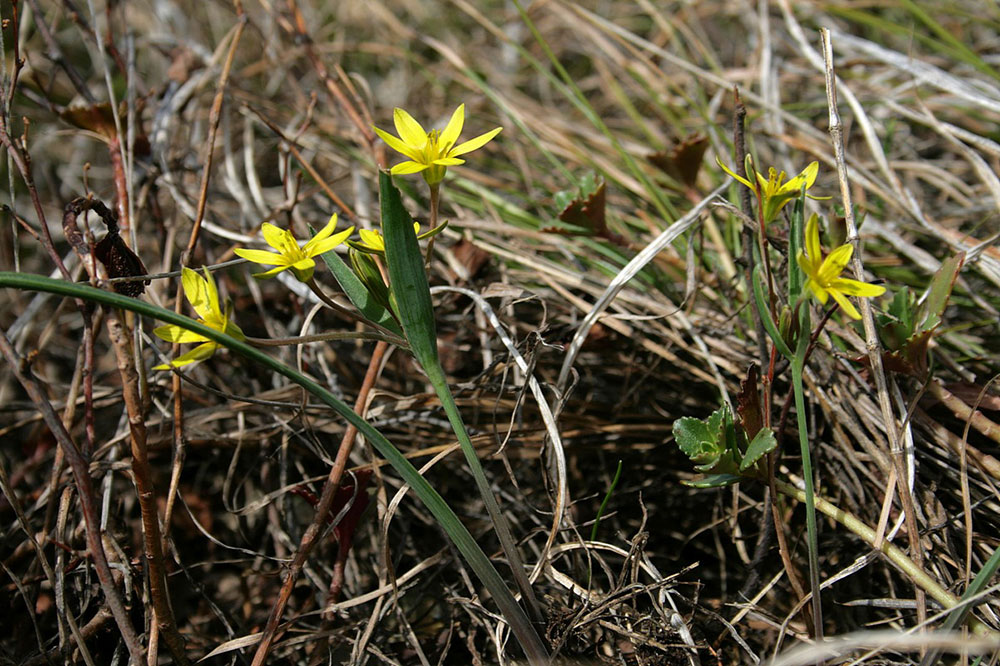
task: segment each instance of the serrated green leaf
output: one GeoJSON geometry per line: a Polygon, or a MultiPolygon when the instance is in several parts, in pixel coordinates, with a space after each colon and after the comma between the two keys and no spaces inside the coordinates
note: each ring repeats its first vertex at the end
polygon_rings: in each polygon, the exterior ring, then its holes
{"type": "Polygon", "coordinates": [[[718,441],[718,424],[713,428],[705,421],[692,417],[682,417],[673,423],[673,433],[675,440],[679,447],[693,462],[702,463],[707,462],[709,456],[714,456],[717,460],[722,451],[718,441]]]}
{"type": "Polygon", "coordinates": [[[777,442],[772,430],[768,428],[762,428],[753,439],[749,445],[740,465],[740,472],[744,472],[755,464],[764,456],[777,448],[777,442]]]}
{"type": "Polygon", "coordinates": [[[725,419],[726,407],[724,406],[712,412],[707,421],[707,425],[713,435],[714,441],[719,442],[724,441],[722,428],[725,419]]]}

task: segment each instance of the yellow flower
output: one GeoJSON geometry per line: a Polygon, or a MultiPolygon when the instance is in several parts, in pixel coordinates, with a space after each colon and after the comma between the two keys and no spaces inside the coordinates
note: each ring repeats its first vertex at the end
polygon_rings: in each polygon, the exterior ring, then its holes
{"type": "MultiPolygon", "coordinates": [[[[717,163],[729,175],[753,191],[759,193],[763,209],[763,217],[765,224],[774,220],[786,204],[800,195],[804,183],[806,190],[810,189],[815,182],[818,172],[818,161],[812,162],[796,176],[787,182],[783,182],[786,176],[784,171],[778,172],[774,167],[769,168],[768,177],[755,170],[751,156],[747,154],[745,162],[746,174],[755,173],[757,181],[756,185],[733,171],[716,158],[717,163]]],[[[808,195],[812,199],[818,200],[830,198],[808,195]]]]}
{"type": "MultiPolygon", "coordinates": [[[[352,242],[351,245],[358,249],[369,253],[384,254],[385,249],[384,238],[379,230],[360,229],[359,233],[361,241],[357,243],[352,242]]],[[[431,234],[429,232],[420,237],[419,232],[420,224],[414,221],[413,225],[414,233],[421,239],[431,234]]]]}
{"type": "Polygon", "coordinates": [[[289,231],[281,229],[271,223],[264,223],[261,230],[265,241],[278,252],[249,249],[237,249],[233,251],[240,257],[260,264],[274,266],[271,270],[253,275],[260,279],[271,277],[282,271],[290,268],[300,281],[307,282],[312,278],[315,266],[314,257],[329,251],[341,244],[354,230],[353,226],[331,237],[337,222],[337,214],[333,214],[325,227],[301,247],[289,231]]]}
{"type": "Polygon", "coordinates": [[[435,186],[443,180],[447,167],[459,165],[465,162],[457,157],[475,150],[483,146],[495,137],[502,129],[498,127],[473,139],[457,145],[456,144],[464,124],[464,104],[461,104],[454,112],[444,130],[434,130],[427,132],[411,115],[401,108],[394,108],[394,123],[398,138],[376,127],[375,131],[389,146],[410,159],[392,167],[391,171],[392,175],[422,173],[428,185],[435,186]]]}
{"type": "Polygon", "coordinates": [[[829,296],[853,319],[860,319],[861,315],[846,296],[873,297],[882,295],[885,291],[884,287],[855,280],[839,277],[852,256],[853,248],[850,244],[844,244],[833,250],[826,258],[822,257],[819,237],[818,218],[814,213],[807,222],[805,233],[805,251],[800,250],[797,257],[798,265],[808,278],[806,285],[820,302],[825,305],[829,296]]]}
{"type": "MultiPolygon", "coordinates": [[[[231,309],[228,305],[224,313],[220,307],[218,291],[214,279],[207,269],[203,269],[204,278],[192,269],[185,267],[182,272],[182,284],[186,298],[199,316],[198,321],[204,325],[243,341],[245,336],[241,329],[230,319],[231,309]]],[[[153,368],[155,370],[168,370],[171,366],[178,367],[209,358],[215,351],[219,345],[202,335],[175,325],[166,325],[154,329],[153,334],[170,343],[204,342],[199,346],[166,364],[162,364],[153,368]]]]}

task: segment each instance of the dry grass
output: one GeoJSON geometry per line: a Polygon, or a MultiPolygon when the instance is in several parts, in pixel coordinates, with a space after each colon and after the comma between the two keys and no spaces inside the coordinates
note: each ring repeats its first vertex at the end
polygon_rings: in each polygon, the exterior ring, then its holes
{"type": "MultiPolygon", "coordinates": [[[[750,362],[761,362],[737,248],[742,224],[730,210],[711,206],[692,231],[661,252],[618,293],[579,351],[569,386],[556,388],[567,342],[614,276],[652,239],[724,180],[714,157],[732,165],[733,86],[750,109],[747,139],[757,162],[796,173],[812,159],[821,162],[817,193],[838,196],[818,27],[832,28],[852,195],[860,218],[866,268],[893,291],[907,284],[919,297],[943,259],[964,250],[967,260],[932,346],[933,366],[925,381],[890,373],[889,396],[905,459],[925,572],[959,596],[999,544],[1000,494],[999,355],[1000,74],[996,54],[1000,16],[994,3],[951,2],[926,15],[906,1],[878,10],[846,3],[776,3],[763,15],[747,3],[539,2],[526,8],[544,49],[511,3],[452,1],[297,4],[311,41],[295,35],[294,3],[248,3],[241,32],[234,7],[223,3],[129,3],[90,15],[89,4],[19,2],[21,70],[9,117],[12,136],[26,134],[38,211],[16,163],[4,160],[10,201],[0,231],[1,268],[49,274],[55,266],[33,234],[47,218],[59,255],[78,265],[57,223],[67,202],[89,193],[111,205],[128,191],[129,236],[151,274],[177,270],[197,218],[202,220],[189,265],[227,262],[265,220],[305,233],[337,211],[354,225],[372,226],[377,204],[375,154],[365,127],[389,127],[394,105],[437,127],[460,101],[467,103],[467,137],[503,124],[501,137],[448,175],[441,213],[451,224],[436,245],[430,281],[483,294],[558,413],[561,456],[554,450],[529,384],[477,302],[450,290],[437,292],[438,327],[446,369],[529,566],[543,561],[534,584],[549,617],[543,635],[569,664],[757,663],[809,641],[809,625],[788,575],[807,581],[803,508],[783,499],[779,508],[794,571],[788,572],[771,537],[766,488],[755,482],[717,491],[688,488],[692,467],[672,442],[671,424],[682,415],[703,417],[736,392],[750,362]],[[555,194],[591,170],[607,179],[608,223],[617,240],[552,233],[555,194]],[[710,144],[695,187],[678,188],[646,158],[697,132],[710,144]],[[116,184],[106,114],[68,111],[108,100],[109,83],[126,119],[135,116],[130,178],[116,184]],[[593,542],[590,528],[620,459],[624,470],[593,542]],[[545,548],[562,483],[569,495],[551,550],[545,548]],[[563,81],[545,51],[550,48],[576,88],[563,81]]],[[[318,493],[345,426],[300,390],[223,352],[189,371],[177,404],[170,374],[149,371],[169,349],[149,338],[153,322],[141,322],[139,361],[152,478],[163,518],[172,475],[177,490],[165,531],[167,588],[189,660],[261,630],[313,511],[297,487],[318,493]]],[[[294,589],[270,663],[495,664],[504,626],[429,514],[367,447],[358,446],[350,468],[374,473],[335,605],[325,613],[338,549],[334,536],[322,539],[294,589]]],[[[0,664],[79,660],[77,630],[95,664],[127,657],[87,551],[78,487],[39,412],[7,365],[0,369],[2,495],[0,505],[0,561],[3,565],[0,664]]],[[[6,289],[0,324],[81,447],[90,451],[90,471],[115,580],[145,645],[152,616],[119,366],[101,324],[89,359],[81,315],[70,301],[6,289]],[[93,401],[86,407],[86,369],[91,370],[93,401]]],[[[887,490],[894,490],[886,423],[864,364],[865,335],[836,315],[826,327],[805,379],[818,493],[910,548],[898,498],[882,512],[887,490]]],[[[952,650],[977,644],[934,632],[942,619],[931,601],[922,627],[913,583],[843,526],[820,520],[825,631],[864,663],[917,663],[934,636],[952,650]]],[[[412,458],[492,554],[499,550],[436,399],[406,353],[391,353],[371,399],[366,417],[412,458]]],[[[256,282],[238,265],[215,273],[248,336],[279,337],[353,328],[290,281],[256,282]]],[[[353,403],[373,343],[345,341],[279,348],[273,352],[353,403]]],[[[786,480],[802,473],[792,425],[788,426],[776,475],[786,480]]],[[[144,298],[173,309],[177,279],[153,279],[144,298]]],[[[426,218],[428,201],[415,179],[398,179],[417,218],[426,218]]],[[[254,647],[233,644],[205,663],[250,663],[254,647]]],[[[991,590],[974,614],[996,631],[999,596],[991,590]]],[[[775,420],[789,390],[787,373],[774,383],[775,420]]],[[[5,28],[8,72],[15,37],[5,28]]],[[[817,663],[811,654],[783,663],[817,663]]]]}

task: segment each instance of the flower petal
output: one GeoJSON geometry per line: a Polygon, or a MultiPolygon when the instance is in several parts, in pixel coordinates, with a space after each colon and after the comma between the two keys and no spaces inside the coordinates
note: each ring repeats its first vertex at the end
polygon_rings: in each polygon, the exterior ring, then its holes
{"type": "Polygon", "coordinates": [[[407,112],[403,109],[397,107],[394,109],[393,118],[395,127],[400,138],[405,143],[413,149],[417,150],[422,149],[427,140],[427,133],[421,125],[407,112]]]}
{"type": "Polygon", "coordinates": [[[843,311],[851,318],[857,320],[861,319],[861,315],[852,303],[842,294],[837,290],[831,288],[830,293],[843,311]]]}
{"type": "Polygon", "coordinates": [[[825,305],[828,300],[830,292],[825,289],[814,280],[811,279],[807,281],[807,286],[813,293],[819,302],[825,305]]]}
{"type": "Polygon", "coordinates": [[[327,238],[333,233],[336,228],[338,217],[337,213],[334,213],[326,225],[317,233],[304,245],[303,250],[327,238]]]}
{"type": "Polygon", "coordinates": [[[838,278],[831,281],[830,285],[830,289],[839,291],[850,296],[867,297],[875,297],[883,295],[886,290],[884,286],[868,283],[846,278],[838,278]]]}
{"type": "Polygon", "coordinates": [[[376,127],[374,129],[380,138],[394,150],[404,155],[412,160],[417,160],[421,159],[421,153],[423,145],[416,147],[412,147],[405,143],[400,139],[376,127]]]}
{"type": "Polygon", "coordinates": [[[819,269],[817,279],[825,287],[829,287],[829,284],[841,274],[849,261],[853,253],[853,246],[849,244],[845,244],[840,246],[832,251],[823,261],[819,269]]]}
{"type": "Polygon", "coordinates": [[[820,265],[821,257],[821,253],[818,222],[818,216],[814,214],[808,219],[805,230],[805,249],[813,268],[812,274],[817,272],[816,267],[820,265]]]}
{"type": "Polygon", "coordinates": [[[811,279],[815,279],[818,271],[815,263],[800,249],[796,258],[799,267],[804,274],[811,279]]]}
{"type": "Polygon", "coordinates": [[[238,248],[233,251],[238,256],[255,263],[272,266],[279,265],[287,265],[288,261],[282,254],[262,250],[238,248]]]}
{"type": "Polygon", "coordinates": [[[483,146],[494,138],[498,134],[502,131],[503,127],[499,127],[492,130],[459,145],[448,152],[448,157],[452,157],[473,151],[483,146]]]}
{"type": "Polygon", "coordinates": [[[811,188],[817,179],[818,171],[818,161],[814,161],[808,165],[794,180],[798,180],[803,177],[805,181],[805,186],[807,190],[811,188]]]}
{"type": "Polygon", "coordinates": [[[162,364],[153,368],[155,370],[167,370],[171,367],[181,367],[211,357],[219,345],[213,342],[207,342],[174,359],[168,364],[162,364]]]}
{"type": "Polygon", "coordinates": [[[369,248],[381,251],[385,250],[384,241],[381,235],[378,231],[366,229],[361,229],[359,232],[362,244],[369,248]]]}
{"type": "Polygon", "coordinates": [[[176,325],[164,325],[154,329],[153,334],[165,341],[173,343],[180,343],[203,342],[209,339],[202,335],[188,330],[176,325]]]}
{"type": "Polygon", "coordinates": [[[288,231],[282,229],[271,223],[265,222],[260,229],[265,241],[279,252],[284,253],[288,248],[289,243],[295,244],[294,239],[288,231]]]}
{"type": "Polygon", "coordinates": [[[290,268],[291,264],[287,262],[285,264],[277,266],[265,272],[257,273],[252,274],[255,279],[266,279],[274,276],[281,272],[290,268]]]}
{"type": "Polygon", "coordinates": [[[182,270],[182,286],[186,297],[188,301],[199,316],[204,319],[212,314],[212,310],[209,298],[209,294],[206,282],[197,272],[185,266],[182,270]]]}
{"type": "Polygon", "coordinates": [[[454,111],[448,123],[439,136],[439,144],[446,151],[456,144],[457,141],[464,125],[464,102],[454,111]]]}
{"type": "Polygon", "coordinates": [[[752,190],[756,190],[755,186],[750,181],[736,173],[723,163],[721,161],[717,156],[716,161],[720,168],[721,168],[731,177],[752,190]]]}
{"type": "Polygon", "coordinates": [[[450,166],[457,166],[465,163],[465,160],[457,158],[451,157],[444,157],[433,160],[432,164],[434,165],[447,167],[450,166]]]}
{"type": "Polygon", "coordinates": [[[402,175],[418,173],[430,167],[430,165],[412,161],[406,161],[393,166],[390,171],[392,175],[402,175]]]}
{"type": "Polygon", "coordinates": [[[319,234],[308,242],[304,247],[303,250],[308,257],[314,257],[325,253],[333,249],[343,243],[354,231],[354,225],[345,230],[336,234],[328,238],[320,238],[319,234]]]}
{"type": "MultiPolygon", "coordinates": [[[[213,316],[221,317],[222,313],[219,301],[219,296],[213,274],[209,272],[207,267],[203,267],[202,271],[204,275],[210,311],[213,316]]],[[[202,318],[209,319],[206,316],[202,318]]]]}

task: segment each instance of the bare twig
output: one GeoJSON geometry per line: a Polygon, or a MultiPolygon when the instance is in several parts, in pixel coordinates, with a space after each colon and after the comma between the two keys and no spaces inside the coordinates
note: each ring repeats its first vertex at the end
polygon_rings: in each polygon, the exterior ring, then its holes
{"type": "MultiPolygon", "coordinates": [[[[896,418],[890,400],[888,379],[882,363],[882,349],[875,326],[871,305],[868,299],[862,299],[860,304],[868,357],[875,385],[887,440],[897,474],[897,488],[906,518],[907,536],[910,548],[910,555],[918,568],[923,568],[923,550],[920,540],[918,524],[910,488],[904,453],[901,447],[896,418]]],[[[837,101],[837,89],[829,30],[822,29],[821,33],[826,70],[826,86],[829,115],[829,130],[835,157],[847,232],[847,241],[853,245],[852,266],[856,279],[864,281],[864,271],[861,256],[860,239],[855,219],[846,163],[843,136],[843,127],[840,119],[837,101]]],[[[926,619],[926,602],[924,589],[915,587],[918,610],[918,622],[922,624],[926,619]]]]}

